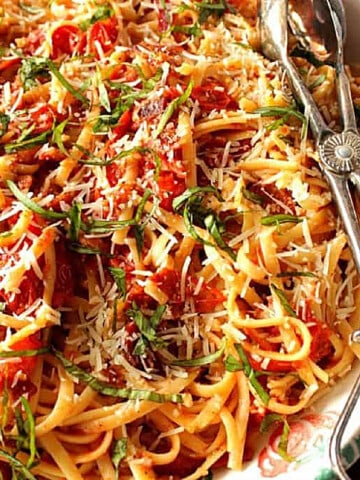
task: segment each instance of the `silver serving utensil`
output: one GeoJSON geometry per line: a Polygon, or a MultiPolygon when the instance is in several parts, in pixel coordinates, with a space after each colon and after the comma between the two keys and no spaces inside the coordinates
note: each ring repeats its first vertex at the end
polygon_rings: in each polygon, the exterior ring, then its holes
{"type": "MultiPolygon", "coordinates": [[[[312,45],[320,45],[322,52],[329,50],[335,65],[337,78],[338,98],[344,128],[341,133],[335,133],[326,124],[315,103],[311,94],[305,86],[295,66],[289,57],[287,49],[288,31],[288,0],[260,0],[260,27],[262,50],[269,59],[279,61],[286,72],[295,97],[303,104],[319,152],[321,169],[328,182],[346,232],[357,270],[360,275],[360,232],[359,221],[349,186],[351,182],[360,195],[360,140],[352,101],[349,81],[346,75],[343,59],[343,44],[345,36],[344,9],[341,0],[301,0],[305,5],[306,18],[301,25],[303,29],[301,37],[311,39],[312,45]],[[326,39],[316,28],[316,24],[326,22],[326,39]]],[[[330,457],[335,471],[341,480],[350,480],[342,464],[340,451],[343,434],[360,394],[360,375],[352,390],[335,428],[330,443],[330,457]]],[[[360,342],[360,332],[356,331],[352,336],[351,341],[360,342]]]]}
{"type": "Polygon", "coordinates": [[[343,120],[344,130],[340,133],[335,133],[328,127],[316,105],[311,94],[304,84],[300,75],[294,64],[288,55],[287,46],[288,35],[287,20],[287,0],[260,0],[260,23],[261,41],[263,53],[270,59],[279,61],[286,72],[295,96],[304,106],[306,114],[309,118],[310,126],[320,154],[320,167],[329,184],[346,232],[358,272],[360,273],[360,229],[357,215],[349,187],[349,181],[356,185],[360,191],[360,137],[357,131],[356,121],[351,96],[349,84],[344,68],[342,50],[342,33],[339,19],[332,7],[333,0],[324,0],[323,4],[331,8],[331,18],[334,24],[337,42],[336,59],[336,67],[338,80],[339,104],[343,120]]]}

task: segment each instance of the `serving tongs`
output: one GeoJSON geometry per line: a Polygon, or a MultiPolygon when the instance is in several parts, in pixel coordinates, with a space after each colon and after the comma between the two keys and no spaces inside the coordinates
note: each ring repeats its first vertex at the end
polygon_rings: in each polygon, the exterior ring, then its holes
{"type": "MultiPolygon", "coordinates": [[[[297,100],[303,104],[319,153],[319,161],[322,172],[328,182],[347,236],[357,270],[360,276],[360,230],[359,221],[350,188],[351,184],[355,187],[356,193],[360,196],[360,136],[358,132],[351,94],[349,81],[344,68],[343,57],[343,27],[341,23],[343,11],[343,7],[340,1],[328,0],[322,0],[323,8],[327,8],[328,16],[333,25],[336,44],[334,64],[335,62],[339,106],[343,124],[343,131],[339,133],[334,132],[325,122],[311,94],[304,84],[296,67],[288,55],[288,0],[260,0],[260,26],[262,50],[265,56],[272,60],[278,60],[287,74],[292,90],[297,100]]],[[[341,462],[341,441],[347,424],[360,395],[360,375],[356,381],[344,408],[338,420],[330,441],[330,457],[333,468],[341,479],[350,480],[341,462]]],[[[349,340],[360,342],[360,332],[356,331],[349,340]]],[[[314,0],[302,0],[312,8],[314,0]]],[[[312,13],[310,9],[308,14],[312,13]]]]}

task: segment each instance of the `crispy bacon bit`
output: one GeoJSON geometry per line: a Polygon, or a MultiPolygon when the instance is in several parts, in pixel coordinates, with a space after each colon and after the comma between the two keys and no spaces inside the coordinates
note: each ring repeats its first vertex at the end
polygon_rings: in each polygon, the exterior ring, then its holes
{"type": "Polygon", "coordinates": [[[296,205],[292,197],[291,192],[287,189],[278,189],[274,183],[271,184],[256,184],[252,185],[249,189],[250,191],[259,195],[264,198],[262,206],[268,211],[268,213],[273,215],[282,213],[286,213],[296,215],[296,205]]]}
{"type": "Polygon", "coordinates": [[[238,102],[232,97],[228,94],[226,88],[221,84],[218,81],[207,79],[202,86],[194,87],[191,94],[191,98],[199,103],[199,105],[201,112],[210,112],[213,110],[236,110],[238,107],[238,102]]]}

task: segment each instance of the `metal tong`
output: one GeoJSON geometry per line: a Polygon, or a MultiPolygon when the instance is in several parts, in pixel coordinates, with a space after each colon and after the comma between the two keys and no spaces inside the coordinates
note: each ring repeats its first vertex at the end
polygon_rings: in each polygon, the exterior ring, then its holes
{"type": "MultiPolygon", "coordinates": [[[[358,132],[351,94],[349,81],[344,68],[342,31],[339,19],[331,4],[331,0],[323,0],[329,9],[334,26],[337,42],[337,49],[335,62],[339,108],[342,116],[343,130],[340,134],[330,129],[324,120],[311,94],[304,84],[295,65],[288,56],[287,48],[288,14],[288,0],[261,0],[260,13],[261,40],[263,53],[272,60],[279,60],[287,74],[295,97],[303,104],[319,153],[321,170],[329,185],[347,236],[357,270],[360,275],[360,225],[350,187],[352,183],[360,196],[360,136],[358,132]]],[[[341,441],[347,424],[360,395],[360,375],[359,375],[336,425],[330,441],[330,457],[333,468],[340,478],[344,480],[350,480],[343,466],[341,458],[341,441]]],[[[355,331],[349,340],[360,343],[360,331],[355,331]]]]}

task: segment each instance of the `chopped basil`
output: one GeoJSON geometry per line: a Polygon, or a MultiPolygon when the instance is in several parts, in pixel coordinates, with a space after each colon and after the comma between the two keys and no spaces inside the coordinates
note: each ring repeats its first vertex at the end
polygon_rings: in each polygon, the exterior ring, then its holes
{"type": "Polygon", "coordinates": [[[103,255],[110,256],[109,254],[105,254],[105,253],[98,249],[87,247],[77,243],[70,243],[68,247],[69,249],[70,250],[80,254],[91,255],[103,255]]]}
{"type": "Polygon", "coordinates": [[[109,4],[102,4],[104,5],[99,5],[93,14],[90,18],[80,23],[79,26],[83,31],[85,31],[92,25],[98,21],[102,20],[106,20],[114,15],[114,11],[109,4]]]}
{"type": "Polygon", "coordinates": [[[124,299],[126,296],[127,291],[126,288],[126,273],[124,269],[119,267],[109,267],[108,269],[110,272],[114,280],[120,294],[120,298],[124,299]]]}
{"type": "Polygon", "coordinates": [[[317,87],[323,84],[327,77],[326,76],[326,75],[321,74],[323,75],[319,75],[319,77],[312,83],[308,86],[308,89],[311,91],[315,89],[317,87]]]}
{"type": "Polygon", "coordinates": [[[13,143],[6,144],[4,148],[6,153],[10,154],[19,151],[26,150],[42,145],[46,143],[50,134],[52,134],[52,130],[48,130],[36,136],[32,137],[27,137],[23,140],[19,140],[13,143]]]}
{"type": "Polygon", "coordinates": [[[30,210],[48,220],[59,220],[67,218],[68,215],[65,213],[57,212],[45,209],[34,202],[25,194],[19,189],[13,181],[7,179],[7,185],[10,190],[15,197],[26,207],[30,210]]]}
{"type": "Polygon", "coordinates": [[[62,138],[63,133],[65,128],[68,123],[68,119],[65,119],[65,120],[56,126],[54,127],[52,137],[52,142],[56,144],[61,152],[65,155],[68,156],[69,154],[64,145],[62,138]]]}
{"type": "Polygon", "coordinates": [[[227,252],[231,259],[235,261],[237,257],[235,253],[225,242],[222,237],[225,230],[223,223],[219,221],[218,217],[212,213],[207,215],[204,220],[204,224],[206,228],[215,241],[218,246],[223,250],[227,252]]]}
{"type": "Polygon", "coordinates": [[[234,344],[235,348],[240,359],[235,358],[233,355],[229,355],[225,360],[225,367],[227,371],[233,372],[242,370],[248,378],[251,385],[259,398],[263,404],[267,405],[270,399],[270,395],[269,394],[260,383],[257,378],[258,374],[252,367],[247,357],[245,352],[240,344],[234,344]]]}
{"type": "Polygon", "coordinates": [[[121,82],[116,82],[108,80],[106,82],[109,86],[111,90],[117,90],[121,93],[116,100],[116,104],[109,114],[105,115],[100,115],[93,127],[93,132],[106,132],[111,127],[116,126],[122,114],[132,108],[136,100],[145,99],[154,88],[156,84],[162,76],[162,70],[158,69],[155,73],[154,77],[147,79],[144,76],[139,66],[135,64],[129,64],[137,70],[138,74],[142,81],[142,89],[136,90],[130,86],[121,82]]]}
{"type": "Polygon", "coordinates": [[[17,441],[17,451],[24,450],[29,452],[29,457],[27,461],[26,467],[30,468],[34,465],[36,458],[38,454],[36,447],[35,425],[35,421],[29,404],[25,397],[21,397],[21,402],[25,415],[25,421],[21,415],[16,417],[17,423],[18,432],[17,441]]]}
{"type": "Polygon", "coordinates": [[[0,358],[15,358],[30,357],[42,355],[50,352],[50,351],[49,347],[42,347],[38,349],[20,350],[0,351],[0,358]]]}
{"type": "Polygon", "coordinates": [[[177,366],[188,367],[198,367],[206,365],[211,364],[223,356],[224,351],[226,342],[223,340],[221,344],[219,349],[213,353],[202,357],[191,359],[175,360],[171,362],[171,365],[177,366]]]}
{"type": "Polygon", "coordinates": [[[303,271],[286,271],[288,272],[283,272],[276,274],[277,279],[278,278],[295,277],[307,277],[314,278],[317,276],[311,272],[303,271]]]}
{"type": "Polygon", "coordinates": [[[111,460],[113,465],[115,469],[115,479],[119,479],[119,469],[121,461],[126,457],[128,441],[126,437],[125,437],[118,439],[114,439],[111,445],[111,460]]]}
{"type": "Polygon", "coordinates": [[[75,98],[85,105],[88,105],[89,103],[88,99],[78,90],[74,87],[71,84],[60,72],[56,66],[52,61],[47,59],[47,63],[49,71],[54,75],[65,88],[68,92],[72,94],[75,98]]]}
{"type": "Polygon", "coordinates": [[[102,78],[100,69],[97,67],[96,77],[96,81],[98,89],[99,94],[99,98],[101,106],[108,112],[111,112],[111,108],[109,96],[106,87],[102,78]]]}
{"type": "Polygon", "coordinates": [[[214,194],[219,201],[223,201],[219,192],[213,187],[195,187],[187,189],[183,194],[175,198],[172,203],[173,208],[176,213],[182,213],[185,226],[191,236],[196,240],[204,244],[212,247],[217,246],[221,249],[227,252],[230,257],[234,260],[236,259],[236,254],[225,242],[222,237],[226,230],[224,224],[216,214],[215,212],[208,208],[205,208],[202,204],[205,194],[214,194]],[[196,230],[195,225],[206,229],[215,241],[215,245],[199,236],[196,230]]]}
{"type": "MultiPolygon", "coordinates": [[[[14,447],[13,451],[7,451],[0,449],[0,458],[2,457],[6,459],[11,467],[13,479],[27,479],[31,480],[35,479],[30,470],[36,463],[39,457],[36,447],[35,424],[35,420],[28,401],[24,396],[20,398],[22,410],[16,406],[14,414],[17,432],[16,435],[5,435],[4,440],[9,440],[14,447]],[[19,452],[23,452],[29,455],[25,466],[16,456],[19,452]]],[[[5,394],[7,398],[6,403],[8,400],[7,388],[6,389],[6,395],[4,392],[3,405],[4,405],[5,394]]],[[[3,416],[2,427],[4,429],[6,422],[3,416]]],[[[5,412],[5,417],[8,415],[5,412]]]]}
{"type": "Polygon", "coordinates": [[[68,217],[70,221],[69,234],[69,238],[72,242],[76,243],[78,240],[82,222],[81,221],[81,214],[82,206],[79,202],[74,202],[71,207],[67,214],[68,217]]]}
{"type": "Polygon", "coordinates": [[[303,218],[288,214],[276,214],[278,215],[273,215],[265,216],[261,218],[261,224],[265,226],[277,226],[284,223],[299,223],[303,221],[303,218]]]}
{"type": "Polygon", "coordinates": [[[207,1],[205,0],[201,2],[194,2],[199,11],[199,23],[202,24],[206,22],[211,16],[215,16],[219,19],[228,11],[231,13],[236,13],[236,11],[226,0],[212,1],[207,1]]]}
{"type": "Polygon", "coordinates": [[[177,211],[183,206],[185,205],[187,201],[191,199],[193,196],[197,196],[198,194],[213,193],[219,201],[224,201],[217,189],[211,186],[206,187],[193,187],[186,189],[184,193],[174,199],[172,205],[174,210],[177,211]]]}
{"type": "Polygon", "coordinates": [[[141,220],[144,210],[147,201],[152,194],[152,193],[148,188],[144,193],[143,197],[137,208],[134,218],[127,220],[91,220],[90,222],[82,224],[82,229],[87,233],[93,232],[98,233],[110,233],[110,232],[118,229],[136,225],[138,225],[141,220]]]}
{"type": "Polygon", "coordinates": [[[2,137],[7,131],[10,120],[10,116],[2,112],[0,112],[0,137],[2,137]]]}
{"type": "Polygon", "coordinates": [[[157,177],[159,173],[161,166],[161,160],[159,156],[155,150],[149,148],[141,147],[134,147],[128,150],[124,150],[112,158],[104,161],[93,155],[88,150],[84,149],[79,145],[73,145],[87,155],[91,159],[80,159],[80,162],[87,165],[102,166],[106,166],[116,161],[121,159],[134,153],[146,154],[148,153],[153,155],[155,163],[155,177],[157,177]]]}
{"type": "Polygon", "coordinates": [[[87,106],[89,103],[88,99],[78,90],[70,84],[68,80],[61,74],[54,62],[47,58],[41,57],[30,57],[28,58],[23,58],[21,67],[19,71],[21,81],[25,90],[28,90],[36,85],[36,79],[39,77],[50,79],[49,74],[52,73],[66,89],[70,93],[78,100],[87,106]]]}
{"type": "Polygon", "coordinates": [[[158,337],[157,330],[166,309],[166,305],[159,305],[153,314],[148,318],[139,308],[137,304],[133,301],[132,308],[126,311],[126,315],[133,320],[138,328],[141,335],[140,340],[135,348],[134,353],[140,355],[144,354],[147,342],[149,342],[152,348],[156,350],[164,348],[166,345],[165,341],[158,337]]]}
{"type": "Polygon", "coordinates": [[[191,80],[188,85],[183,94],[179,97],[171,101],[165,110],[161,117],[158,125],[154,135],[154,139],[158,137],[164,129],[166,125],[174,113],[181,105],[185,103],[190,96],[192,91],[193,86],[193,82],[191,80]]]}
{"type": "Polygon", "coordinates": [[[175,25],[171,27],[171,31],[177,33],[182,33],[186,35],[197,37],[198,37],[203,35],[203,31],[199,23],[197,22],[196,22],[192,25],[175,25]]]}
{"type": "Polygon", "coordinates": [[[285,460],[289,462],[294,461],[294,458],[290,456],[287,452],[288,444],[288,440],[290,431],[290,427],[288,423],[286,418],[279,414],[273,413],[265,416],[261,423],[260,428],[260,432],[264,433],[275,423],[282,423],[283,427],[282,431],[277,447],[277,453],[285,460]]]}
{"type": "Polygon", "coordinates": [[[244,198],[245,198],[253,203],[261,205],[265,202],[265,197],[252,191],[245,188],[243,188],[242,191],[244,198]]]}
{"type": "Polygon", "coordinates": [[[36,478],[24,464],[19,460],[13,456],[13,455],[2,449],[0,449],[0,458],[2,457],[7,460],[13,471],[13,479],[17,477],[15,476],[14,478],[14,475],[21,475],[21,479],[24,480],[37,480],[36,478]]]}
{"type": "Polygon", "coordinates": [[[283,308],[286,312],[289,315],[293,317],[297,317],[296,313],[292,307],[291,306],[284,291],[279,288],[276,285],[272,284],[270,286],[272,291],[276,294],[283,308]]]}
{"type": "Polygon", "coordinates": [[[83,382],[102,395],[132,400],[145,400],[160,403],[170,402],[181,403],[183,402],[183,398],[181,394],[163,394],[148,390],[125,388],[119,388],[98,379],[81,368],[71,362],[63,356],[60,352],[53,350],[53,354],[63,365],[66,371],[72,376],[83,382]]]}
{"type": "Polygon", "coordinates": [[[304,127],[307,123],[307,119],[294,105],[289,107],[275,106],[269,106],[261,107],[257,108],[254,112],[259,114],[263,117],[281,117],[277,120],[276,120],[267,126],[267,130],[274,130],[283,125],[288,121],[290,117],[294,117],[301,121],[304,127]]]}
{"type": "Polygon", "coordinates": [[[50,80],[50,77],[47,59],[40,57],[30,57],[28,58],[23,58],[21,68],[20,66],[19,72],[20,80],[23,86],[25,91],[29,90],[37,85],[36,79],[39,77],[46,80],[50,80]]]}

